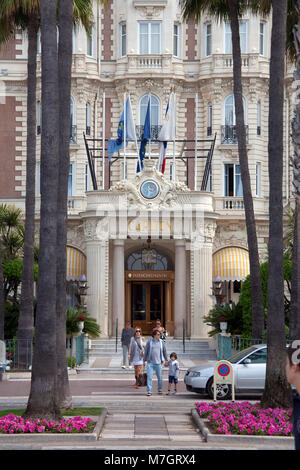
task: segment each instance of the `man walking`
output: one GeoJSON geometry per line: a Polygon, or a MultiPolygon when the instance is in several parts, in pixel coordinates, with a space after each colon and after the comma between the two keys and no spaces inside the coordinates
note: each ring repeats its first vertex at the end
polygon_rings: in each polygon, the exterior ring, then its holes
{"type": "Polygon", "coordinates": [[[152,333],[152,337],[147,343],[145,348],[144,359],[144,366],[147,361],[147,396],[152,396],[152,382],[153,372],[155,371],[157,377],[158,383],[158,394],[162,395],[162,363],[168,364],[168,360],[165,343],[160,339],[160,331],[156,329],[152,333]]]}
{"type": "Polygon", "coordinates": [[[134,334],[134,330],[131,326],[131,322],[130,321],[126,321],[125,328],[123,328],[121,336],[121,343],[123,351],[123,363],[122,368],[124,369],[129,366],[128,365],[128,360],[129,348],[131,340],[134,334]]]}

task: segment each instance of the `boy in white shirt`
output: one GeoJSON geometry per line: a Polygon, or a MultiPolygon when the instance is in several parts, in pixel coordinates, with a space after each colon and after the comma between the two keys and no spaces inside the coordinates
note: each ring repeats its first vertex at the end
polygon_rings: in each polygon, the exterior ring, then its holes
{"type": "Polygon", "coordinates": [[[174,384],[174,392],[172,393],[176,394],[177,390],[177,386],[179,374],[179,364],[177,360],[177,354],[173,351],[170,355],[170,360],[168,361],[169,369],[169,379],[168,390],[167,395],[169,395],[171,391],[171,386],[173,382],[174,384]]]}

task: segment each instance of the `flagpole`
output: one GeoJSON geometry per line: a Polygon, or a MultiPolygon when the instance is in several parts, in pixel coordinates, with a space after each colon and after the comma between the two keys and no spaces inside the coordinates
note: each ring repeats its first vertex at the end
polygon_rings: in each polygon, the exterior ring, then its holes
{"type": "Polygon", "coordinates": [[[103,99],[102,120],[103,118],[102,127],[102,145],[103,149],[102,150],[102,188],[104,191],[105,187],[105,92],[103,92],[103,99]]]}
{"type": "Polygon", "coordinates": [[[175,92],[173,92],[174,96],[174,110],[173,129],[173,134],[174,138],[173,143],[173,178],[174,182],[176,178],[176,162],[175,158],[176,146],[175,139],[176,141],[175,131],[176,133],[176,96],[175,92]]]}
{"type": "Polygon", "coordinates": [[[123,106],[124,112],[124,122],[123,137],[124,141],[123,150],[123,180],[127,179],[126,178],[126,113],[126,91],[124,94],[124,108],[123,106]]]}
{"type": "Polygon", "coordinates": [[[197,151],[198,131],[198,93],[195,93],[195,160],[194,179],[194,190],[197,191],[197,184],[198,168],[197,151]]]}
{"type": "MultiPolygon", "coordinates": [[[[138,146],[136,134],[135,132],[135,141],[137,153],[138,159],[140,170],[141,171],[142,169],[140,157],[138,146]]],[[[131,102],[130,93],[129,95],[130,108],[132,111],[131,102]]]]}
{"type": "Polygon", "coordinates": [[[150,99],[149,111],[150,121],[150,136],[148,150],[149,148],[148,159],[152,158],[151,157],[151,93],[149,93],[149,97],[148,100],[150,99]]]}

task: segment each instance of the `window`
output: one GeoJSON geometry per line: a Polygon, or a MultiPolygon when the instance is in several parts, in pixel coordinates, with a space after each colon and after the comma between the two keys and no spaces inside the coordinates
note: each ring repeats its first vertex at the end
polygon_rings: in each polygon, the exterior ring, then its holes
{"type": "Polygon", "coordinates": [[[212,103],[210,102],[209,101],[207,111],[208,115],[207,120],[207,136],[211,136],[212,134],[212,103]]]}
{"type": "Polygon", "coordinates": [[[261,134],[261,103],[259,100],[257,103],[257,135],[260,136],[261,134]]]}
{"type": "Polygon", "coordinates": [[[174,23],[174,27],[173,42],[173,54],[175,57],[179,57],[180,55],[180,24],[176,23],[174,23]]]}
{"type": "Polygon", "coordinates": [[[120,57],[122,57],[126,56],[127,51],[126,48],[126,23],[124,22],[122,23],[120,23],[120,57]]]}
{"type": "Polygon", "coordinates": [[[251,361],[251,363],[258,364],[266,364],[267,358],[267,349],[265,348],[255,352],[249,356],[248,357],[251,361]]]}
{"type": "Polygon", "coordinates": [[[209,174],[207,188],[206,190],[209,192],[212,192],[212,168],[210,165],[209,174]]]}
{"type": "Polygon", "coordinates": [[[259,54],[263,56],[266,55],[266,23],[264,22],[260,22],[259,39],[259,54]]]}
{"type": "Polygon", "coordinates": [[[91,36],[87,35],[87,55],[93,57],[94,55],[94,46],[95,30],[94,26],[92,26],[90,34],[90,35],[91,36]]]}
{"type": "MultiPolygon", "coordinates": [[[[244,54],[248,53],[248,21],[244,20],[240,20],[239,25],[240,41],[241,53],[244,54]]],[[[231,27],[229,22],[225,22],[225,54],[232,54],[232,42],[231,27]]]]}
{"type": "Polygon", "coordinates": [[[37,135],[40,135],[41,133],[41,102],[39,101],[37,101],[36,115],[37,127],[37,135]]]}
{"type": "MultiPolygon", "coordinates": [[[[151,126],[158,126],[160,121],[160,102],[158,98],[154,95],[150,93],[150,120],[151,126]]],[[[149,95],[147,94],[142,97],[140,101],[139,111],[139,115],[140,119],[139,118],[140,125],[144,125],[147,110],[149,95]]]]}
{"type": "Polygon", "coordinates": [[[91,134],[91,106],[89,102],[87,102],[86,105],[86,135],[90,136],[91,134]]]}
{"type": "Polygon", "coordinates": [[[206,23],[208,24],[205,24],[205,55],[206,57],[211,55],[212,53],[212,26],[210,23],[206,23]]]}
{"type": "MultiPolygon", "coordinates": [[[[235,104],[234,96],[233,94],[228,96],[225,100],[224,105],[225,125],[230,126],[234,126],[236,125],[235,104]]],[[[246,121],[246,105],[244,97],[243,98],[244,118],[245,123],[246,121]]]]}
{"type": "Polygon", "coordinates": [[[73,185],[74,187],[74,163],[70,163],[69,167],[68,184],[68,196],[73,196],[74,192],[73,185]]]}
{"type": "Polygon", "coordinates": [[[73,25],[72,34],[72,54],[75,54],[76,52],[76,33],[75,28],[73,25]]]}
{"type": "Polygon", "coordinates": [[[224,197],[242,197],[243,195],[241,175],[240,169],[240,165],[236,164],[224,164],[224,197]]]}
{"type": "Polygon", "coordinates": [[[139,22],[139,54],[161,54],[161,22],[139,22]]]}
{"type": "Polygon", "coordinates": [[[72,96],[71,98],[70,108],[71,120],[70,139],[70,143],[75,144],[76,142],[76,134],[75,115],[75,102],[72,96]]]}
{"type": "Polygon", "coordinates": [[[262,163],[258,162],[256,164],[256,197],[260,197],[261,195],[261,164],[262,163]]]}
{"type": "Polygon", "coordinates": [[[37,162],[36,165],[36,196],[39,197],[41,196],[41,192],[40,183],[41,173],[40,162],[37,162]]]}

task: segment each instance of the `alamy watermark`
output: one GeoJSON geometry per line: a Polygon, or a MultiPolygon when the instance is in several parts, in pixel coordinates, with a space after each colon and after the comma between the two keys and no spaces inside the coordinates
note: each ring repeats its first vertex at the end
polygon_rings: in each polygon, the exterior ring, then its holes
{"type": "Polygon", "coordinates": [[[295,364],[300,364],[300,340],[294,340],[291,344],[290,348],[295,349],[295,350],[292,355],[291,358],[292,363],[295,364]]]}

